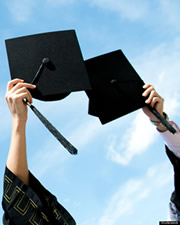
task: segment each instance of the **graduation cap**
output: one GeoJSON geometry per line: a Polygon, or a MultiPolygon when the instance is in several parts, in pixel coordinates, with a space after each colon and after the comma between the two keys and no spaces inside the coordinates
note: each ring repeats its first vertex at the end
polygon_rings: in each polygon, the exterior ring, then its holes
{"type": "MultiPolygon", "coordinates": [[[[32,97],[40,100],[47,101],[61,100],[62,99],[72,92],[76,91],[87,90],[91,88],[80,48],[75,31],[76,30],[66,30],[64,31],[50,32],[14,38],[6,40],[5,41],[10,71],[12,79],[16,78],[20,78],[29,83],[36,84],[36,89],[30,90],[32,97]]],[[[77,153],[77,151],[49,122],[33,105],[31,105],[26,101],[33,111],[50,131],[72,154],[77,153]]]]}
{"type": "MultiPolygon", "coordinates": [[[[117,50],[112,52],[89,59],[85,61],[86,66],[88,73],[91,85],[92,85],[92,90],[87,90],[86,92],[89,98],[89,109],[88,113],[99,118],[102,124],[105,124],[109,122],[125,115],[136,110],[145,106],[145,98],[141,95],[144,91],[143,86],[144,82],[137,73],[125,56],[121,50],[117,50]]],[[[175,129],[154,109],[148,105],[147,105],[151,111],[171,132],[175,133],[175,129]]]]}
{"type": "Polygon", "coordinates": [[[64,30],[66,31],[61,31],[44,33],[5,40],[10,70],[12,80],[17,77],[23,79],[29,83],[36,83],[36,90],[31,90],[32,96],[37,99],[46,101],[50,101],[62,99],[66,96],[71,92],[90,89],[90,86],[87,73],[82,56],[75,30],[64,30]]]}

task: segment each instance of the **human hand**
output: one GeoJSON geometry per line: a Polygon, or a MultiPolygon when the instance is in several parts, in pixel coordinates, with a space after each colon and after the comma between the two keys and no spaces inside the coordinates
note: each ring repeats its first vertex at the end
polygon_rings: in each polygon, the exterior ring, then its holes
{"type": "Polygon", "coordinates": [[[12,119],[18,121],[22,121],[26,122],[27,120],[27,107],[26,103],[23,102],[23,99],[26,98],[30,104],[31,102],[32,104],[32,97],[28,89],[26,88],[33,89],[37,86],[30,84],[26,83],[25,84],[23,80],[19,79],[15,79],[10,81],[9,80],[7,87],[6,95],[5,97],[9,108],[12,116],[12,119]]]}
{"type": "MultiPolygon", "coordinates": [[[[158,94],[153,86],[149,84],[145,84],[143,87],[145,90],[142,95],[147,98],[145,102],[147,104],[148,104],[163,116],[163,109],[164,103],[164,99],[158,94]]],[[[155,115],[149,110],[147,106],[146,106],[142,108],[144,109],[143,110],[146,115],[151,119],[149,120],[155,121],[159,121],[155,115]]]]}

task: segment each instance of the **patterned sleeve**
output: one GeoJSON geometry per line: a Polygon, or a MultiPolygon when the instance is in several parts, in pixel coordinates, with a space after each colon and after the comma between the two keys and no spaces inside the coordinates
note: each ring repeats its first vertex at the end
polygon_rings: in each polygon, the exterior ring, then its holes
{"type": "Polygon", "coordinates": [[[10,224],[23,225],[21,224],[36,225],[50,225],[50,224],[74,225],[76,224],[74,220],[68,212],[62,205],[58,203],[56,197],[43,187],[39,181],[33,176],[31,172],[29,172],[29,181],[30,185],[28,186],[26,185],[6,167],[5,171],[4,180],[4,190],[2,204],[5,214],[4,219],[10,221],[9,225],[10,224]]]}

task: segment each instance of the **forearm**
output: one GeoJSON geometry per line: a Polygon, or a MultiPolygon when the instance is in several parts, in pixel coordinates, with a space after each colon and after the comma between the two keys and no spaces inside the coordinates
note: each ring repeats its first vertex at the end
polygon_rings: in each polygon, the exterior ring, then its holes
{"type": "Polygon", "coordinates": [[[23,99],[27,99],[28,102],[32,103],[32,98],[31,94],[28,89],[33,89],[37,86],[31,84],[25,83],[24,84],[24,80],[23,80],[17,78],[8,82],[7,88],[6,95],[5,97],[12,116],[12,134],[11,141],[8,158],[7,161],[7,166],[9,170],[21,179],[24,183],[28,185],[29,183],[29,176],[27,160],[26,151],[26,137],[25,130],[26,132],[27,110],[27,106],[24,102],[23,99]]]}
{"type": "Polygon", "coordinates": [[[10,170],[18,177],[27,185],[29,184],[29,176],[27,160],[26,149],[26,122],[24,121],[13,121],[12,127],[12,131],[11,142],[8,157],[7,162],[7,166],[9,170],[10,170]]]}

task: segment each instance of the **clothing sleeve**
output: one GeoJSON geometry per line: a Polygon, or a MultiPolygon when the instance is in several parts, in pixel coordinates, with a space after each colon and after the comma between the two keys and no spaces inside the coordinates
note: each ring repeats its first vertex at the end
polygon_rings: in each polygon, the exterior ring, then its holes
{"type": "Polygon", "coordinates": [[[170,131],[160,132],[159,132],[165,143],[170,150],[179,158],[180,158],[180,129],[177,124],[176,124],[172,121],[170,121],[170,124],[175,128],[177,132],[174,134],[173,135],[170,131]]]}
{"type": "Polygon", "coordinates": [[[35,178],[31,172],[29,172],[29,186],[26,185],[6,167],[5,171],[4,180],[4,190],[2,204],[5,214],[4,219],[10,221],[9,225],[10,224],[20,225],[25,224],[30,225],[35,225],[39,224],[44,225],[53,225],[57,224],[57,225],[61,224],[66,225],[74,225],[76,224],[74,220],[68,212],[62,205],[58,203],[56,197],[43,187],[39,181],[35,178]]]}
{"type": "Polygon", "coordinates": [[[169,159],[173,166],[174,172],[174,191],[171,196],[170,209],[170,216],[172,221],[180,221],[180,129],[177,124],[172,121],[170,121],[170,124],[175,128],[177,132],[174,134],[168,131],[164,132],[159,132],[165,143],[166,147],[166,152],[169,159]]]}
{"type": "Polygon", "coordinates": [[[173,221],[180,221],[180,211],[179,211],[174,203],[170,201],[169,206],[169,216],[172,222],[173,221]]]}
{"type": "Polygon", "coordinates": [[[176,206],[180,213],[180,158],[178,158],[172,151],[171,152],[167,146],[166,147],[166,152],[169,159],[173,166],[174,172],[174,185],[175,189],[171,196],[171,200],[176,206]]]}

